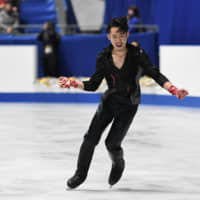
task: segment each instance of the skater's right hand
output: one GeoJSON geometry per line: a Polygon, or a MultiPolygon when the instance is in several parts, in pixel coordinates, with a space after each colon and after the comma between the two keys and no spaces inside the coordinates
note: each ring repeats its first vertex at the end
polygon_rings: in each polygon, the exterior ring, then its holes
{"type": "Polygon", "coordinates": [[[64,88],[70,88],[70,81],[68,77],[59,77],[58,82],[59,87],[64,88]]]}
{"type": "Polygon", "coordinates": [[[77,88],[78,86],[78,82],[75,80],[71,78],[65,77],[59,77],[58,84],[61,88],[68,88],[72,87],[77,88]]]}

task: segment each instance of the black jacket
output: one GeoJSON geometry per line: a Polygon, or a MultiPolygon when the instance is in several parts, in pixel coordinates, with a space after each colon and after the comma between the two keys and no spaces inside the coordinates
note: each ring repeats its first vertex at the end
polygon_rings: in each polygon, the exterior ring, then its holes
{"type": "Polygon", "coordinates": [[[127,44],[128,51],[122,68],[120,69],[114,66],[112,55],[112,49],[113,49],[112,45],[104,49],[98,55],[96,63],[96,71],[91,77],[89,81],[84,81],[84,89],[88,91],[95,91],[99,86],[103,78],[105,78],[108,85],[108,89],[107,93],[115,93],[120,96],[124,97],[130,97],[132,104],[138,104],[141,102],[139,80],[142,75],[146,75],[153,78],[158,84],[162,87],[164,83],[169,80],[165,76],[160,73],[159,70],[154,67],[145,51],[139,48],[133,46],[129,44],[127,44]]]}
{"type": "Polygon", "coordinates": [[[43,42],[43,51],[44,53],[44,49],[46,45],[50,45],[53,49],[53,53],[57,54],[58,52],[58,48],[60,41],[60,35],[54,31],[53,32],[45,30],[42,30],[37,37],[38,40],[42,42],[43,42]]]}

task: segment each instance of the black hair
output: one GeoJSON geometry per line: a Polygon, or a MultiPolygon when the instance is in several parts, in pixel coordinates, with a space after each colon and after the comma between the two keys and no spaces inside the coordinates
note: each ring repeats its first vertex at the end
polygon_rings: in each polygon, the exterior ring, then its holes
{"type": "Polygon", "coordinates": [[[128,28],[127,18],[125,17],[120,17],[116,18],[113,18],[109,24],[107,26],[107,30],[106,28],[107,33],[110,33],[111,28],[113,27],[117,27],[119,28],[119,32],[123,32],[124,33],[128,32],[129,26],[128,28]]]}
{"type": "Polygon", "coordinates": [[[139,10],[135,5],[133,5],[129,7],[128,10],[132,10],[134,13],[134,15],[129,17],[132,17],[130,18],[135,17],[140,17],[139,10]]]}
{"type": "Polygon", "coordinates": [[[47,24],[48,24],[48,28],[47,29],[51,31],[54,31],[55,29],[55,23],[52,21],[48,21],[47,24]]]}

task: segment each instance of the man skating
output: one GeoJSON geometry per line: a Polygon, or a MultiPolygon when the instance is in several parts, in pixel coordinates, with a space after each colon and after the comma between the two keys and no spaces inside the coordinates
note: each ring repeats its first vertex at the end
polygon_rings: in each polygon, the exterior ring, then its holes
{"type": "Polygon", "coordinates": [[[126,18],[122,17],[113,19],[107,28],[108,38],[111,42],[110,46],[104,49],[98,54],[96,64],[96,71],[91,77],[89,81],[82,81],[71,80],[66,77],[59,77],[59,83],[60,87],[65,88],[76,87],[88,91],[95,91],[99,86],[104,77],[105,78],[108,86],[108,90],[104,94],[87,132],[84,137],[84,139],[80,149],[76,171],[73,177],[68,180],[67,184],[69,188],[75,188],[85,181],[96,145],[98,144],[102,134],[106,127],[112,122],[112,125],[105,142],[106,147],[110,156],[112,162],[112,166],[108,181],[111,186],[117,183],[121,177],[125,167],[125,163],[123,155],[123,150],[121,144],[137,111],[138,105],[140,102],[140,91],[139,80],[142,75],[146,75],[151,77],[162,87],[181,100],[189,93],[184,89],[178,89],[163,75],[153,66],[146,52],[137,47],[127,44],[127,40],[129,36],[127,22],[126,18]]]}

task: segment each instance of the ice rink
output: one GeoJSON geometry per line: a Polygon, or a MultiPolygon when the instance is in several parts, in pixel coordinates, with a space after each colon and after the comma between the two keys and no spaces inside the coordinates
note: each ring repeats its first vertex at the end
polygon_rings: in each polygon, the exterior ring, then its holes
{"type": "Polygon", "coordinates": [[[66,190],[66,181],[74,172],[76,165],[77,157],[82,138],[88,127],[91,119],[98,104],[0,104],[0,200],[7,200],[117,200],[200,200],[200,109],[188,108],[140,106],[139,110],[133,123],[123,144],[125,151],[126,167],[125,172],[119,184],[110,189],[107,182],[111,164],[109,157],[104,145],[104,141],[107,131],[105,131],[100,143],[96,149],[94,158],[89,173],[88,178],[85,183],[75,190],[66,190]]]}

